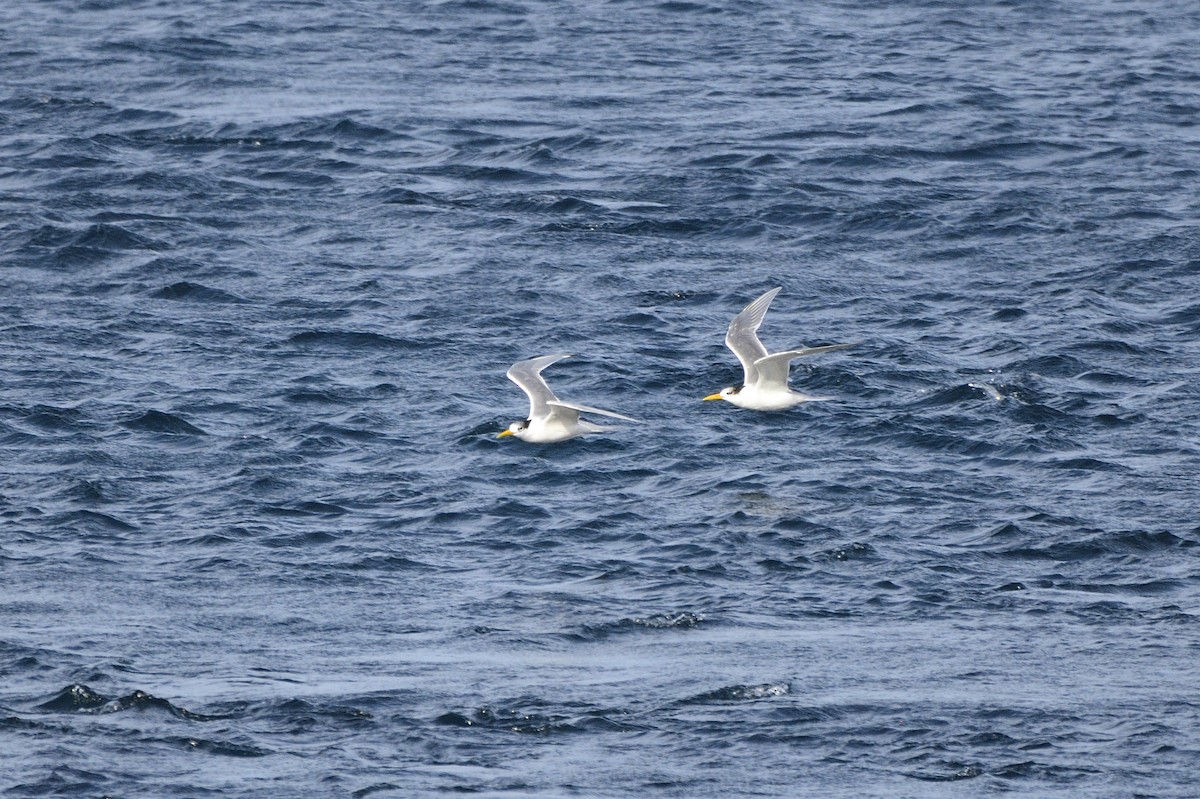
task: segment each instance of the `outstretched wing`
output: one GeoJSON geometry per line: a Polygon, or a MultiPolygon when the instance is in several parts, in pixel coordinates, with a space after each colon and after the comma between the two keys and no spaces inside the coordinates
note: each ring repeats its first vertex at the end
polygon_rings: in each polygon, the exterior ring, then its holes
{"type": "Polygon", "coordinates": [[[767,356],[768,352],[757,336],[757,332],[773,299],[782,288],[777,287],[765,293],[740,312],[730,323],[725,340],[727,347],[736,355],[744,370],[744,385],[749,385],[757,381],[758,377],[756,362],[767,356]]]}
{"type": "Polygon", "coordinates": [[[836,344],[786,351],[768,355],[757,360],[754,364],[757,376],[757,385],[762,388],[786,389],[788,382],[790,362],[796,358],[849,348],[855,344],[836,344]]]}
{"type": "Polygon", "coordinates": [[[617,413],[589,406],[573,403],[564,402],[557,400],[552,400],[547,403],[551,408],[558,408],[570,411],[587,413],[597,414],[632,422],[638,422],[639,420],[617,413]]]}
{"type": "Polygon", "coordinates": [[[507,377],[519,386],[530,399],[530,418],[545,416],[550,413],[549,403],[557,402],[557,398],[540,374],[544,368],[571,355],[567,354],[551,354],[517,362],[511,366],[507,372],[507,377]]]}

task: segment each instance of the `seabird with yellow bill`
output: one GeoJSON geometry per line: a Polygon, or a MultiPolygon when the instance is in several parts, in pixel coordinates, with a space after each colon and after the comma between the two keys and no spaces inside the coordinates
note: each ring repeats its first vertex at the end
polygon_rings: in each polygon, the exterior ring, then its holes
{"type": "Polygon", "coordinates": [[[567,354],[552,354],[517,362],[507,371],[507,377],[519,386],[530,399],[530,409],[528,418],[511,424],[498,438],[514,436],[524,441],[534,443],[552,443],[572,439],[586,434],[602,432],[609,429],[580,419],[580,413],[598,414],[632,422],[638,420],[609,411],[559,400],[539,373],[546,367],[560,360],[571,356],[567,354]]]}
{"type": "Polygon", "coordinates": [[[813,396],[794,391],[788,385],[790,362],[796,358],[848,348],[854,344],[838,344],[796,349],[770,354],[757,336],[757,332],[773,299],[782,288],[777,287],[765,293],[740,312],[730,323],[725,340],[727,347],[736,355],[744,370],[743,384],[728,387],[702,398],[706,400],[725,400],[739,407],[764,411],[783,410],[805,402],[827,400],[831,398],[813,396]]]}

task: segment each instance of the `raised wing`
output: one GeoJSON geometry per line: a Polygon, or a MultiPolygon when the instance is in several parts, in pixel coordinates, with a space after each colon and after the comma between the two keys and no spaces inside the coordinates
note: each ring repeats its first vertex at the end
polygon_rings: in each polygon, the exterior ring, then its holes
{"type": "Polygon", "coordinates": [[[638,422],[640,421],[618,413],[574,403],[563,402],[558,400],[553,400],[546,403],[553,408],[559,408],[577,412],[597,414],[632,422],[638,422]]]}
{"type": "Polygon", "coordinates": [[[749,385],[757,381],[756,361],[768,356],[768,352],[757,336],[757,332],[773,299],[782,288],[778,286],[762,295],[739,313],[730,323],[725,340],[727,347],[736,355],[744,370],[744,385],[749,385]]]}
{"type": "Polygon", "coordinates": [[[571,355],[567,354],[551,354],[517,362],[511,366],[507,372],[507,377],[519,386],[530,399],[530,419],[550,414],[549,404],[557,401],[557,398],[540,374],[544,368],[571,355]]]}
{"type": "Polygon", "coordinates": [[[796,358],[844,349],[854,346],[853,344],[836,344],[786,351],[765,356],[756,361],[754,365],[757,377],[757,386],[764,388],[786,389],[788,384],[790,362],[796,358]]]}

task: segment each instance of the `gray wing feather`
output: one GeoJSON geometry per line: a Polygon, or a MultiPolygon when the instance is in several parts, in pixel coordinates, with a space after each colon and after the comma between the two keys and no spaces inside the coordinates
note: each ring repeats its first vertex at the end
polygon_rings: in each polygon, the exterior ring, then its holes
{"type": "Polygon", "coordinates": [[[520,387],[529,398],[531,406],[529,418],[550,414],[549,404],[557,401],[557,398],[540,374],[543,369],[558,361],[571,356],[567,354],[551,354],[513,363],[507,372],[507,377],[520,387]]]}
{"type": "Polygon", "coordinates": [[[573,403],[564,402],[557,400],[553,400],[546,403],[553,408],[559,408],[579,412],[598,414],[631,422],[638,422],[639,420],[617,413],[589,406],[573,403]]]}
{"type": "Polygon", "coordinates": [[[768,351],[757,337],[757,332],[773,299],[782,288],[777,287],[765,293],[740,312],[730,323],[725,340],[727,347],[736,355],[744,370],[744,384],[748,385],[757,381],[758,377],[756,362],[768,355],[768,351]]]}
{"type": "Polygon", "coordinates": [[[761,386],[774,385],[778,387],[786,387],[788,382],[790,362],[796,358],[849,348],[855,344],[836,344],[786,351],[768,355],[758,360],[754,364],[757,376],[757,384],[761,386]]]}

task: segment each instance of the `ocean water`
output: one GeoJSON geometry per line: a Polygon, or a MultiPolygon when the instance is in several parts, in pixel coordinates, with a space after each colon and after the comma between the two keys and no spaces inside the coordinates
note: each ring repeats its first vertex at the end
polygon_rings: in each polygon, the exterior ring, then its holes
{"type": "Polygon", "coordinates": [[[0,7],[0,796],[969,797],[1194,797],[1200,760],[1200,234],[1200,7],[1184,0],[955,3],[452,0],[437,2],[171,3],[61,0],[0,7]],[[760,333],[770,349],[853,341],[855,348],[796,362],[793,385],[834,399],[768,415],[699,399],[741,378],[722,337],[732,315],[772,286],[783,286],[760,333]],[[638,417],[643,423],[549,447],[495,437],[529,407],[504,372],[513,361],[555,351],[575,354],[545,373],[561,397],[638,417]]]}

